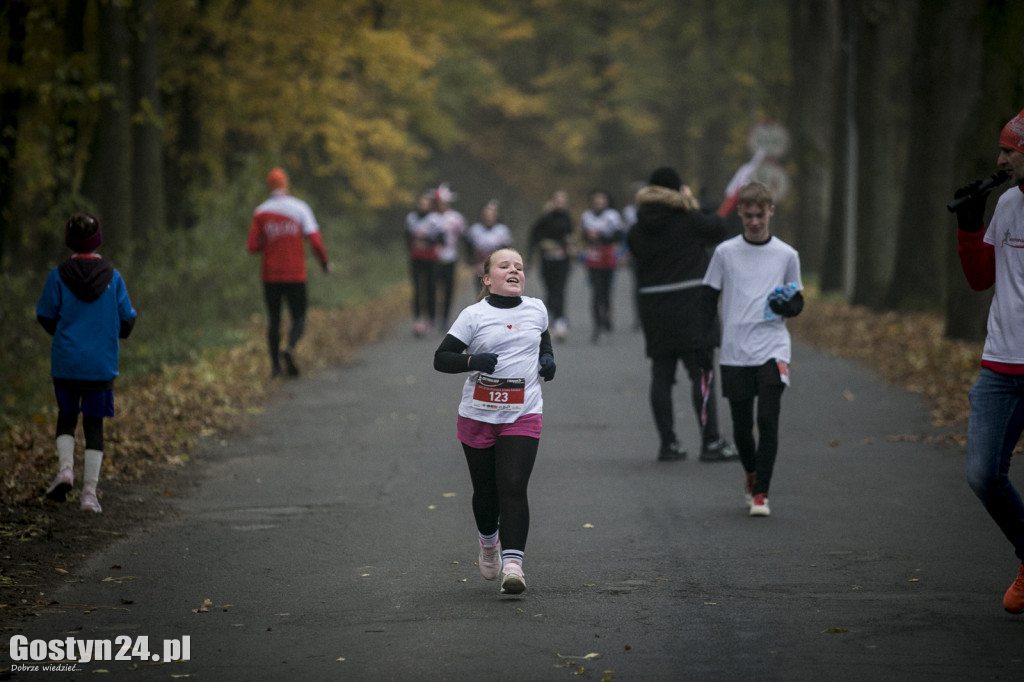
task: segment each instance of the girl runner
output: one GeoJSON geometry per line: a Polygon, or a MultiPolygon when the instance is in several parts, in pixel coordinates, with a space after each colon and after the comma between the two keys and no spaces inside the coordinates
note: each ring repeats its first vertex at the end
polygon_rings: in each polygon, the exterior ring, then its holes
{"type": "Polygon", "coordinates": [[[527,487],[538,449],[542,423],[542,398],[539,376],[549,382],[556,370],[549,333],[546,307],[539,299],[523,296],[525,276],[522,256],[517,251],[505,248],[494,252],[485,260],[482,291],[478,301],[461,312],[435,353],[434,368],[446,373],[470,372],[462,391],[457,430],[466,458],[473,487],[472,508],[478,530],[480,547],[478,563],[481,574],[490,581],[501,575],[502,594],[521,594],[526,588],[522,565],[530,521],[527,487]]]}

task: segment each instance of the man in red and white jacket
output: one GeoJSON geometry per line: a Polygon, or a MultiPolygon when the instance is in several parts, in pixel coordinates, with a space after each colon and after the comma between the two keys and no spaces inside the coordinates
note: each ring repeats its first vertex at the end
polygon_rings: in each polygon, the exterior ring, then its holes
{"type": "Polygon", "coordinates": [[[1013,546],[1020,565],[1018,577],[1004,594],[1003,606],[1006,611],[1016,614],[1024,612],[1024,502],[1008,476],[1013,451],[1024,430],[1024,110],[1006,124],[1000,135],[997,165],[1008,174],[1013,186],[1000,196],[987,230],[983,223],[987,192],[979,190],[978,181],[956,191],[956,198],[966,198],[957,210],[959,257],[969,285],[977,291],[994,287],[979,377],[969,393],[970,405],[967,450],[967,476],[969,484],[995,522],[1013,546]]]}
{"type": "Polygon", "coordinates": [[[307,302],[305,257],[303,241],[307,238],[325,273],[330,271],[330,266],[326,250],[314,215],[308,204],[288,193],[289,181],[284,169],[275,167],[268,174],[266,180],[271,196],[254,210],[246,248],[253,253],[262,253],[261,277],[268,314],[268,341],[273,377],[281,376],[281,359],[289,376],[298,376],[299,371],[295,363],[295,348],[304,331],[307,302]],[[284,350],[279,350],[282,299],[287,301],[291,322],[287,345],[284,350]]]}

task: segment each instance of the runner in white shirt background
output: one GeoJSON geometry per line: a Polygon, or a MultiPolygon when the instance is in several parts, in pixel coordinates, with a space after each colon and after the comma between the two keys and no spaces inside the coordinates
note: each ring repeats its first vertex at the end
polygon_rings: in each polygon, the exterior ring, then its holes
{"type": "Polygon", "coordinates": [[[799,314],[803,306],[799,256],[796,250],[770,233],[770,221],[775,211],[770,190],[761,182],[752,182],[741,189],[737,200],[738,212],[743,224],[744,233],[720,243],[716,248],[702,283],[721,293],[722,340],[719,359],[722,393],[729,401],[733,424],[734,439],[746,476],[746,499],[751,516],[769,516],[768,494],[778,447],[778,428],[782,394],[789,381],[789,365],[791,358],[791,341],[784,319],[799,314]],[[792,287],[787,301],[772,293],[792,287]],[[758,439],[754,438],[755,404],[758,439]],[[780,299],[769,303],[769,296],[780,299]]]}
{"type": "Polygon", "coordinates": [[[511,247],[513,243],[512,235],[508,226],[499,221],[500,205],[497,199],[491,199],[480,209],[480,219],[468,228],[465,235],[465,239],[469,252],[469,258],[478,287],[482,285],[481,279],[484,273],[484,262],[489,255],[500,248],[511,247]]]}
{"type": "Polygon", "coordinates": [[[543,404],[540,377],[549,382],[554,376],[555,368],[546,308],[540,299],[524,296],[525,276],[522,256],[514,249],[495,250],[485,261],[481,298],[462,311],[435,352],[434,368],[450,374],[469,372],[460,400],[457,435],[463,447],[473,487],[472,508],[479,535],[479,570],[488,581],[501,576],[501,593],[522,594],[526,586],[522,568],[530,518],[527,488],[537,454],[542,426],[543,404]]]}

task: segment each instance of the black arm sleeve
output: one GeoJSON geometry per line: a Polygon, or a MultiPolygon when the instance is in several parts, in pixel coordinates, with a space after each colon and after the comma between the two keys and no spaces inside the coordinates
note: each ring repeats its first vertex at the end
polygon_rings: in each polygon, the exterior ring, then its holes
{"type": "Polygon", "coordinates": [[[125,339],[129,337],[132,332],[136,322],[137,316],[127,320],[122,321],[120,325],[119,338],[125,339]]]}
{"type": "Polygon", "coordinates": [[[433,365],[435,370],[446,373],[454,374],[469,371],[467,356],[463,353],[468,346],[456,337],[448,333],[435,351],[433,365]]]}
{"type": "Polygon", "coordinates": [[[57,320],[37,315],[37,320],[50,336],[54,336],[57,328],[57,320]]]}
{"type": "Polygon", "coordinates": [[[545,330],[541,335],[539,357],[543,357],[545,355],[549,355],[553,357],[553,348],[549,331],[545,330]]]}

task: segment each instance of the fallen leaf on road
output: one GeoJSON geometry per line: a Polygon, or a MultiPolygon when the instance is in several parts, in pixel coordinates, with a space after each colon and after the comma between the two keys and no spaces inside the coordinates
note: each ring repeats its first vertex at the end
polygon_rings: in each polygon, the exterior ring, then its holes
{"type": "Polygon", "coordinates": [[[443,493],[442,497],[449,498],[453,498],[457,496],[457,494],[453,492],[446,492],[448,493],[443,493]]]}
{"type": "Polygon", "coordinates": [[[65,569],[61,568],[54,568],[55,572],[61,575],[66,575],[70,573],[65,569]]]}
{"type": "Polygon", "coordinates": [[[102,582],[116,582],[118,583],[130,580],[134,580],[137,579],[137,576],[125,576],[121,577],[108,577],[103,579],[102,582]]]}
{"type": "Polygon", "coordinates": [[[593,524],[587,523],[581,527],[591,529],[595,527],[593,524]]]}
{"type": "Polygon", "coordinates": [[[826,633],[845,633],[849,632],[849,630],[844,628],[829,628],[824,631],[826,633]]]}
{"type": "Polygon", "coordinates": [[[213,605],[212,601],[208,598],[203,600],[203,601],[200,607],[191,611],[194,613],[208,612],[213,605]]]}

